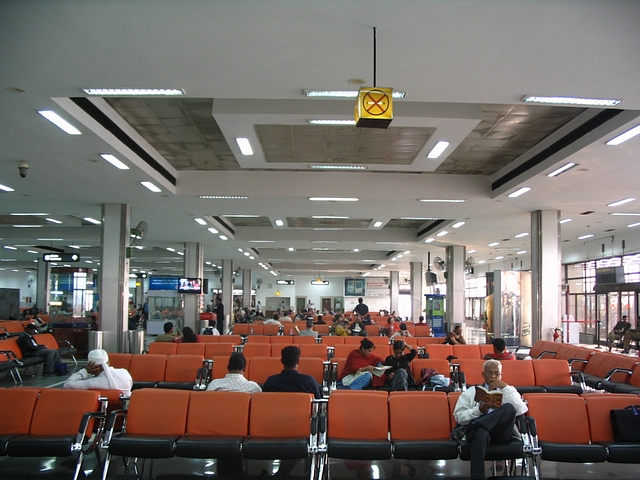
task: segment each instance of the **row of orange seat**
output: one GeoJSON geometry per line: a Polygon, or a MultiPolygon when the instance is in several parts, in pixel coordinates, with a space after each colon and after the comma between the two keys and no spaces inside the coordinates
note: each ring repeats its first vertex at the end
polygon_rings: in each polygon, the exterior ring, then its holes
{"type": "MultiPolygon", "coordinates": [[[[249,324],[244,324],[238,323],[234,324],[232,330],[233,334],[246,336],[247,335],[298,335],[300,331],[306,328],[306,321],[297,321],[292,323],[285,323],[281,326],[276,324],[263,324],[259,323],[249,324]]],[[[406,323],[408,332],[415,337],[432,337],[432,328],[427,325],[417,325],[406,323]]],[[[332,323],[313,325],[312,329],[320,335],[330,335],[332,332],[332,323]]],[[[381,330],[387,324],[374,324],[365,326],[365,330],[369,336],[380,336],[381,330]]]]}

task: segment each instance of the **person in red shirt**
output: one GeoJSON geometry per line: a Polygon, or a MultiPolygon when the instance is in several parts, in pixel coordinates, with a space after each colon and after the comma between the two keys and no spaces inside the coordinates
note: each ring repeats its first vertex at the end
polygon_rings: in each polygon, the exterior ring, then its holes
{"type": "Polygon", "coordinates": [[[341,385],[353,390],[360,390],[370,385],[375,386],[380,386],[384,385],[383,377],[375,376],[371,373],[375,367],[382,364],[383,359],[373,354],[376,346],[368,339],[364,338],[361,342],[360,348],[351,352],[348,356],[344,367],[338,379],[341,385]]]}
{"type": "Polygon", "coordinates": [[[506,349],[506,344],[504,340],[500,338],[495,338],[492,342],[494,352],[485,354],[483,358],[485,360],[493,359],[502,361],[503,360],[516,360],[516,357],[514,353],[506,349]]]}

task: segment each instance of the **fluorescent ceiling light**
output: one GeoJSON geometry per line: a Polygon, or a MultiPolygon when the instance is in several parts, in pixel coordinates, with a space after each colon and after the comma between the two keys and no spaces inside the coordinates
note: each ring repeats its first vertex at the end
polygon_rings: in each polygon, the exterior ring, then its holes
{"type": "Polygon", "coordinates": [[[550,177],[554,177],[559,175],[573,168],[578,165],[578,164],[571,162],[569,162],[563,166],[553,171],[546,176],[550,177]]]}
{"type": "Polygon", "coordinates": [[[564,224],[572,221],[572,219],[570,218],[564,218],[566,219],[562,219],[558,222],[561,224],[564,224]]]}
{"type": "Polygon", "coordinates": [[[430,243],[434,241],[435,239],[431,237],[429,239],[428,237],[425,241],[425,243],[430,243]]]}
{"type": "Polygon", "coordinates": [[[261,215],[253,214],[225,214],[224,217],[231,218],[259,218],[260,216],[261,215]]]}
{"type": "Polygon", "coordinates": [[[271,240],[250,240],[249,243],[275,243],[275,241],[271,240]]]}
{"type": "Polygon", "coordinates": [[[459,221],[461,222],[458,222],[452,225],[452,228],[459,228],[464,225],[465,225],[465,222],[463,221],[459,221]]]}
{"type": "Polygon", "coordinates": [[[61,238],[38,238],[35,240],[42,241],[62,241],[65,239],[61,238]]]}
{"type": "Polygon", "coordinates": [[[528,232],[525,232],[515,235],[515,238],[522,238],[528,236],[529,234],[528,232]]]}
{"type": "Polygon", "coordinates": [[[312,119],[307,121],[309,124],[320,125],[336,125],[341,126],[348,125],[355,126],[356,124],[355,120],[349,120],[329,119],[312,119]]]}
{"type": "Polygon", "coordinates": [[[348,197],[310,197],[309,200],[312,201],[336,202],[355,202],[360,200],[358,198],[348,197]]]}
{"type": "Polygon", "coordinates": [[[224,235],[219,235],[219,237],[220,239],[225,241],[228,240],[228,237],[224,235]]]}
{"type": "Polygon", "coordinates": [[[518,197],[531,190],[531,188],[529,187],[523,187],[519,189],[508,195],[509,198],[514,198],[518,197]]]}
{"type": "Polygon", "coordinates": [[[138,89],[134,88],[84,88],[83,90],[87,95],[106,96],[176,96],[185,95],[184,90],[180,89],[162,89],[142,88],[138,89]]]}
{"type": "Polygon", "coordinates": [[[615,216],[640,216],[640,213],[631,213],[617,212],[613,212],[608,215],[615,216]]]}
{"type": "Polygon", "coordinates": [[[119,169],[124,170],[129,169],[129,167],[114,156],[110,154],[101,154],[100,156],[115,167],[119,169]]]}
{"type": "Polygon", "coordinates": [[[313,244],[337,244],[340,242],[336,241],[331,241],[319,240],[318,240],[310,242],[313,244]]]}
{"type": "Polygon", "coordinates": [[[485,260],[481,260],[476,263],[481,264],[487,263],[486,262],[485,260]]]}
{"type": "Polygon", "coordinates": [[[27,253],[36,254],[40,253],[39,252],[31,250],[27,250],[27,253]]]}
{"type": "Polygon", "coordinates": [[[566,105],[598,106],[612,107],[617,105],[622,101],[619,99],[608,99],[586,98],[575,97],[553,96],[526,96],[523,98],[523,102],[532,103],[559,104],[566,105]]]}
{"type": "Polygon", "coordinates": [[[8,192],[13,192],[14,190],[12,188],[2,184],[0,184],[0,190],[8,192]]]}
{"type": "Polygon", "coordinates": [[[282,220],[278,219],[276,220],[275,221],[276,226],[283,226],[284,224],[284,222],[282,220]]]}
{"type": "Polygon", "coordinates": [[[246,156],[248,156],[253,155],[253,151],[250,143],[248,139],[243,137],[237,137],[236,140],[242,154],[246,156]]]}
{"type": "Polygon", "coordinates": [[[90,223],[97,224],[95,225],[100,225],[101,223],[101,221],[94,219],[90,217],[85,217],[84,220],[90,223]]]}
{"type": "Polygon", "coordinates": [[[357,253],[361,251],[360,250],[359,248],[355,248],[354,247],[353,252],[357,253]]]}
{"type": "Polygon", "coordinates": [[[498,245],[501,243],[499,242],[495,242],[488,244],[489,247],[493,247],[498,245]]]}
{"type": "Polygon", "coordinates": [[[14,213],[10,213],[11,216],[46,216],[50,214],[46,213],[34,213],[20,212],[16,212],[14,213]]]}
{"type": "Polygon", "coordinates": [[[524,254],[528,252],[525,250],[520,250],[522,251],[518,251],[517,254],[524,254]]]}
{"type": "Polygon", "coordinates": [[[374,243],[376,244],[387,245],[401,245],[404,243],[402,242],[382,241],[378,241],[374,243]]]}
{"type": "Polygon", "coordinates": [[[495,257],[495,260],[499,260],[504,258],[504,256],[499,256],[495,257]]]}
{"type": "MultiPolygon", "coordinates": [[[[356,98],[358,95],[358,91],[333,91],[311,90],[304,90],[304,95],[310,97],[337,98],[356,98]]],[[[397,99],[401,99],[406,96],[406,92],[393,91],[392,98],[397,99]]]]}
{"type": "Polygon", "coordinates": [[[3,247],[6,249],[13,250],[17,250],[17,248],[15,247],[6,245],[6,246],[3,247]]]}
{"type": "Polygon", "coordinates": [[[220,195],[201,195],[200,198],[203,199],[213,199],[234,200],[238,200],[236,199],[245,200],[250,198],[247,196],[240,196],[220,195]]]}
{"type": "Polygon", "coordinates": [[[51,122],[67,133],[71,135],[79,135],[82,133],[72,125],[58,115],[54,112],[50,110],[42,110],[37,112],[51,122]]]}
{"type": "Polygon", "coordinates": [[[606,145],[615,146],[620,144],[640,134],[640,124],[627,131],[622,134],[615,137],[607,142],[606,141],[606,145]]]}
{"type": "Polygon", "coordinates": [[[311,170],[312,169],[324,169],[347,170],[364,170],[368,169],[368,167],[363,165],[310,165],[311,170]]]}
{"type": "Polygon", "coordinates": [[[169,251],[174,252],[175,252],[175,249],[170,247],[165,248],[169,251]]]}
{"type": "Polygon", "coordinates": [[[194,219],[198,224],[203,225],[203,226],[207,224],[207,223],[204,219],[200,218],[194,218],[194,219]]]}
{"type": "Polygon", "coordinates": [[[472,249],[467,251],[468,254],[473,253],[477,252],[476,251],[476,249],[472,249]]]}
{"type": "Polygon", "coordinates": [[[49,222],[57,224],[61,224],[62,222],[58,220],[51,218],[46,218],[45,220],[49,222]]]}
{"type": "Polygon", "coordinates": [[[325,215],[313,215],[312,218],[317,219],[348,219],[351,217],[345,216],[325,215]]]}
{"type": "Polygon", "coordinates": [[[586,234],[588,235],[584,235],[577,238],[581,240],[585,239],[590,238],[594,236],[593,234],[586,234]]]}
{"type": "Polygon", "coordinates": [[[143,181],[145,182],[140,182],[143,186],[152,192],[156,193],[161,192],[161,189],[151,182],[147,181],[143,181]]]}
{"type": "Polygon", "coordinates": [[[437,143],[430,152],[427,156],[427,158],[434,159],[438,158],[444,151],[449,145],[449,142],[443,141],[438,141],[437,143]]]}
{"type": "Polygon", "coordinates": [[[328,228],[313,228],[314,231],[341,231],[344,229],[340,228],[330,228],[326,227],[328,228]]]}
{"type": "Polygon", "coordinates": [[[441,237],[444,236],[448,234],[448,231],[441,231],[436,234],[437,237],[441,237]]]}
{"type": "Polygon", "coordinates": [[[609,204],[606,206],[611,207],[616,207],[636,200],[633,198],[629,197],[609,204]]]}
{"type": "Polygon", "coordinates": [[[293,252],[294,250],[294,248],[292,247],[288,247],[288,249],[286,249],[290,252],[293,252]]]}
{"type": "Polygon", "coordinates": [[[627,225],[628,228],[633,228],[639,226],[640,226],[640,221],[639,223],[635,223],[627,225]]]}
{"type": "Polygon", "coordinates": [[[464,199],[428,199],[424,198],[426,199],[419,199],[420,202],[435,203],[462,203],[467,201],[464,199]]]}
{"type": "Polygon", "coordinates": [[[400,217],[401,220],[414,220],[427,221],[440,220],[440,218],[438,217],[400,217]]]}
{"type": "Polygon", "coordinates": [[[404,250],[403,255],[407,255],[411,253],[410,251],[405,251],[404,250]]]}
{"type": "Polygon", "coordinates": [[[382,226],[383,222],[382,221],[378,221],[373,224],[374,229],[375,228],[378,228],[382,226]]]}
{"type": "Polygon", "coordinates": [[[40,228],[43,226],[41,225],[12,225],[12,227],[17,228],[40,228]]]}

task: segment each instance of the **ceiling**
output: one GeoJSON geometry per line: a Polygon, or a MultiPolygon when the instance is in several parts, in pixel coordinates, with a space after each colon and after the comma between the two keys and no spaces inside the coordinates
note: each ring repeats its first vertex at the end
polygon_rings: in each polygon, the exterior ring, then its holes
{"type": "Polygon", "coordinates": [[[360,275],[368,272],[409,271],[409,262],[427,262],[427,255],[442,256],[447,245],[465,245],[480,270],[530,264],[530,234],[530,213],[535,210],[557,210],[572,221],[560,227],[564,262],[600,256],[600,245],[626,243],[626,252],[640,252],[640,235],[630,226],[637,218],[610,213],[640,213],[637,176],[640,136],[613,148],[604,142],[640,123],[640,3],[629,1],[453,1],[449,2],[356,0],[344,1],[291,1],[205,0],[154,2],[150,0],[83,2],[60,0],[53,3],[23,0],[0,2],[0,183],[15,190],[0,193],[0,246],[0,268],[23,271],[44,251],[79,252],[84,262],[100,263],[100,228],[84,218],[100,219],[102,203],[130,204],[132,227],[144,220],[149,227],[141,249],[134,252],[131,268],[162,274],[181,274],[184,242],[202,242],[209,272],[224,259],[232,259],[236,267],[261,270],[257,262],[265,262],[279,275],[312,274],[360,275]],[[311,119],[353,120],[354,99],[307,98],[305,90],[357,90],[360,84],[373,87],[373,26],[377,30],[375,83],[407,94],[394,102],[394,117],[388,129],[308,124],[311,119]],[[523,97],[530,94],[622,99],[613,109],[524,104],[523,97]],[[182,97],[89,97],[82,88],[130,88],[182,88],[182,97]],[[53,109],[83,134],[68,135],[36,113],[53,109]],[[450,144],[437,160],[426,157],[439,140],[450,144]],[[130,168],[119,171],[99,155],[113,154],[130,168]],[[552,179],[546,175],[569,161],[578,166],[552,179]],[[235,138],[248,138],[254,154],[242,155],[235,138]],[[311,197],[347,197],[359,200],[348,202],[315,202],[311,197]],[[506,196],[524,185],[532,190],[516,199],[506,196]],[[615,208],[606,205],[629,196],[638,200],[615,208]],[[151,180],[162,191],[153,194],[139,183],[151,180]],[[26,178],[18,176],[18,165],[25,160],[29,166],[26,178]],[[327,165],[360,169],[316,169],[327,165]],[[47,216],[18,216],[14,213],[43,213],[47,216]],[[228,234],[224,241],[207,228],[228,234]],[[425,199],[457,200],[461,202],[429,202],[425,199]]]}

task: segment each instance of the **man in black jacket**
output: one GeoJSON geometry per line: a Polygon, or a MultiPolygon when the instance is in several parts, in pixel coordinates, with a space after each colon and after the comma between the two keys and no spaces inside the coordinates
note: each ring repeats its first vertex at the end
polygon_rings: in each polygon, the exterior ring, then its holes
{"type": "Polygon", "coordinates": [[[34,337],[36,330],[36,325],[31,323],[25,326],[25,331],[18,336],[17,343],[21,350],[24,357],[32,357],[34,356],[45,357],[44,375],[49,376],[56,375],[54,368],[55,364],[61,364],[62,362],[61,358],[57,350],[48,349],[45,345],[41,345],[37,343],[34,337]]]}

